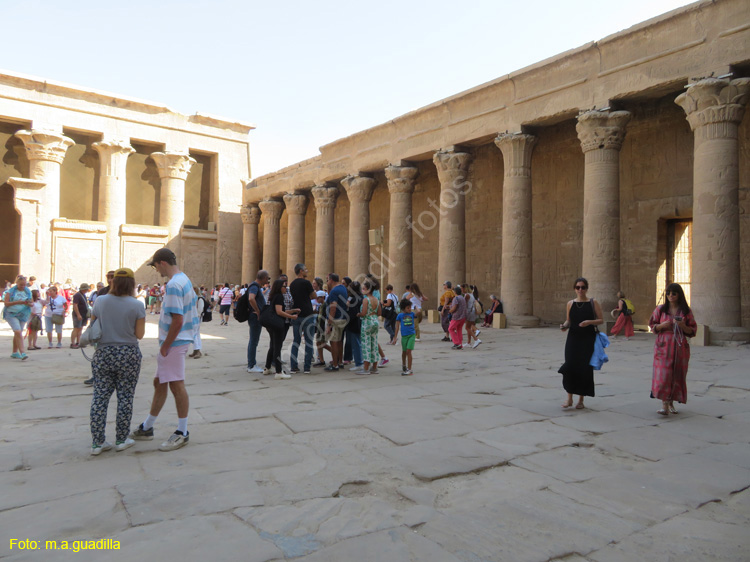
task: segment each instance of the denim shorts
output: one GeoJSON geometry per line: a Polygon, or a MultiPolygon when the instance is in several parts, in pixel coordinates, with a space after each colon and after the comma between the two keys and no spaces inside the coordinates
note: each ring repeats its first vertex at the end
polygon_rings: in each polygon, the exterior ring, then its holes
{"type": "Polygon", "coordinates": [[[88,318],[84,317],[83,316],[81,320],[76,319],[75,315],[74,317],[73,315],[73,328],[81,328],[86,326],[88,322],[88,318]]]}
{"type": "Polygon", "coordinates": [[[23,331],[25,327],[26,323],[22,321],[18,318],[8,313],[5,318],[6,321],[14,332],[23,331]]]}

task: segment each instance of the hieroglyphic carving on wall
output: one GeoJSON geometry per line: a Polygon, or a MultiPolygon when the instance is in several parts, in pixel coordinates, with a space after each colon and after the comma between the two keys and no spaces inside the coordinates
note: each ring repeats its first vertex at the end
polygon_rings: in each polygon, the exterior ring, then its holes
{"type": "Polygon", "coordinates": [[[63,282],[67,279],[71,279],[75,285],[86,282],[98,281],[102,279],[102,269],[104,241],[104,237],[89,238],[67,232],[62,234],[55,232],[53,239],[54,256],[51,281],[63,282]]]}
{"type": "Polygon", "coordinates": [[[181,269],[186,273],[191,280],[194,286],[210,286],[218,281],[214,279],[216,248],[216,241],[209,238],[183,238],[182,243],[183,264],[181,269]]]}
{"type": "Polygon", "coordinates": [[[165,280],[155,270],[146,265],[156,251],[166,245],[167,238],[160,239],[154,238],[143,238],[127,237],[123,239],[122,252],[123,265],[130,268],[135,272],[136,282],[140,284],[145,283],[152,285],[158,282],[163,284],[165,280]]]}

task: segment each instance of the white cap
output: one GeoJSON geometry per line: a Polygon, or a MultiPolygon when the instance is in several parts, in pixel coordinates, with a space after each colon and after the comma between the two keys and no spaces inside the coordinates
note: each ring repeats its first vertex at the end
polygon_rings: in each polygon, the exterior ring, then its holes
{"type": "Polygon", "coordinates": [[[326,295],[325,291],[320,290],[318,291],[317,291],[316,295],[318,298],[323,297],[324,297],[325,299],[326,295]]]}

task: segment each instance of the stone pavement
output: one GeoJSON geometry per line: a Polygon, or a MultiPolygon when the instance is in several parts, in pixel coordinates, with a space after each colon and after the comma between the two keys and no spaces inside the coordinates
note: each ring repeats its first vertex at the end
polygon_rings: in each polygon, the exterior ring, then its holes
{"type": "MultiPolygon", "coordinates": [[[[333,562],[465,561],[750,561],[750,348],[694,348],[688,378],[689,402],[668,419],[656,415],[660,403],[649,398],[652,336],[640,332],[631,342],[617,341],[609,348],[610,361],[596,377],[597,398],[588,398],[585,410],[562,411],[561,365],[565,336],[555,329],[485,330],[478,350],[453,351],[439,340],[438,325],[425,325],[415,355],[415,377],[400,377],[398,349],[385,346],[392,363],[377,376],[315,373],[285,381],[245,373],[246,325],[204,325],[204,358],[188,361],[191,442],[181,450],[164,454],[156,448],[175,428],[176,414],[171,397],[156,425],[156,438],[122,452],[91,457],[88,418],[91,389],[81,384],[91,371],[80,350],[35,350],[26,363],[10,359],[10,334],[5,323],[0,331],[0,427],[0,556],[12,560],[220,560],[333,562]],[[45,550],[46,540],[116,539],[121,549],[104,552],[45,550]],[[10,538],[39,540],[38,550],[10,550],[10,538]]],[[[146,417],[157,350],[154,317],[149,315],[141,381],[136,392],[133,426],[146,417]]],[[[114,400],[110,406],[108,440],[114,440],[114,400]]],[[[259,348],[263,358],[267,347],[265,336],[259,348]]]]}

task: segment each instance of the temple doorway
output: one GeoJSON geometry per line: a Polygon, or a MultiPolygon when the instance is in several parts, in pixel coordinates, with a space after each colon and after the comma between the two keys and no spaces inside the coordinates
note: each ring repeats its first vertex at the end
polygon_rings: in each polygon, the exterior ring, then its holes
{"type": "Polygon", "coordinates": [[[0,244],[0,280],[5,288],[6,281],[14,282],[16,277],[19,273],[20,263],[20,237],[21,217],[15,207],[13,187],[5,183],[0,186],[0,240],[3,240],[0,244]]]}
{"type": "MultiPolygon", "coordinates": [[[[667,253],[666,284],[679,283],[683,288],[688,304],[691,303],[692,236],[692,219],[674,219],[667,221],[667,253]]],[[[663,295],[659,302],[663,302],[663,295]]]]}

